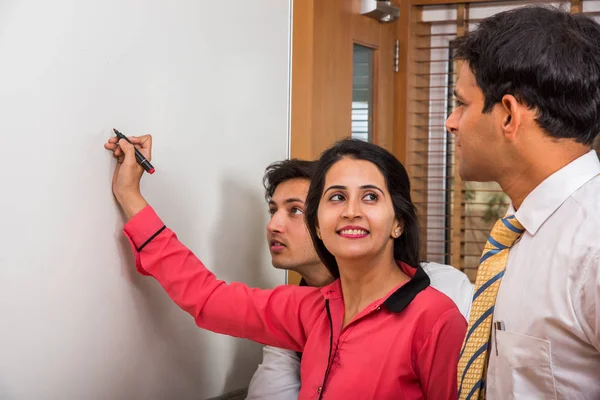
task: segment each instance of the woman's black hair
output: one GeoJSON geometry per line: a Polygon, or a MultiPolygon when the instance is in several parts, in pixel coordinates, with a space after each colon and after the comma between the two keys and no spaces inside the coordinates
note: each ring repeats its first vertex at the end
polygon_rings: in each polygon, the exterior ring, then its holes
{"type": "Polygon", "coordinates": [[[307,225],[317,253],[334,278],[339,278],[339,270],[335,257],[328,251],[323,242],[317,235],[317,217],[319,204],[323,193],[326,174],[334,164],[344,158],[369,161],[375,165],[383,175],[388,190],[390,194],[396,218],[403,224],[403,232],[401,236],[394,240],[394,258],[417,269],[420,261],[419,257],[420,241],[418,221],[415,207],[411,200],[409,177],[403,165],[388,151],[377,145],[354,139],[345,139],[338,142],[322,153],[317,163],[306,200],[306,217],[307,225]]]}

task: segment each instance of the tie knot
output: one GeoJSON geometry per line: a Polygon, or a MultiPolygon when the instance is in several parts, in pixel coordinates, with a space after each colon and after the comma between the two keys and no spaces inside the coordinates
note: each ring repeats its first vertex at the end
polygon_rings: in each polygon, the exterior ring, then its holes
{"type": "Polygon", "coordinates": [[[510,248],[515,242],[522,234],[524,232],[524,228],[515,217],[514,215],[510,215],[497,221],[492,230],[490,237],[492,239],[504,248],[510,248]]]}

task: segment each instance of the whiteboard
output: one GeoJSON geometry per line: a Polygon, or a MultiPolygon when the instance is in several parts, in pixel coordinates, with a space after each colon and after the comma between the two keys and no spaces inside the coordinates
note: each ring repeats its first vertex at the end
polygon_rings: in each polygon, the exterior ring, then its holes
{"type": "Polygon", "coordinates": [[[208,1],[110,0],[1,0],[0,5],[0,170],[2,185],[0,200],[0,399],[92,399],[204,399],[246,387],[261,358],[261,345],[200,330],[191,318],[171,302],[155,280],[135,273],[131,251],[122,231],[124,220],[113,198],[110,185],[115,162],[103,146],[114,126],[126,135],[153,134],[155,175],[146,175],[141,183],[144,194],[166,223],[221,279],[247,282],[251,286],[268,287],[285,283],[285,273],[272,268],[264,234],[268,216],[261,180],[266,165],[289,154],[291,1],[253,0],[208,1]]]}

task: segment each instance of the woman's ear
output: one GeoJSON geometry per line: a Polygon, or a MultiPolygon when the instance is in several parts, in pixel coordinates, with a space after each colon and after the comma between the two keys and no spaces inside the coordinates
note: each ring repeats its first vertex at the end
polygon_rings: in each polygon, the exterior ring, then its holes
{"type": "Polygon", "coordinates": [[[403,231],[403,224],[401,221],[397,220],[396,221],[392,229],[391,236],[393,239],[397,239],[398,238],[402,235],[403,231]]]}

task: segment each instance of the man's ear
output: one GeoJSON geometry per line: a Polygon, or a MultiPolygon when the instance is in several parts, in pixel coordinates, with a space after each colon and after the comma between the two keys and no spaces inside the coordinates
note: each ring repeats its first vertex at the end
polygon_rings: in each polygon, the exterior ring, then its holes
{"type": "Polygon", "coordinates": [[[522,117],[522,109],[523,105],[512,95],[504,95],[500,103],[501,121],[501,128],[505,137],[510,140],[514,139],[520,125],[522,117]]]}

